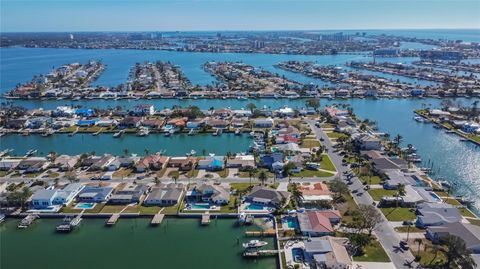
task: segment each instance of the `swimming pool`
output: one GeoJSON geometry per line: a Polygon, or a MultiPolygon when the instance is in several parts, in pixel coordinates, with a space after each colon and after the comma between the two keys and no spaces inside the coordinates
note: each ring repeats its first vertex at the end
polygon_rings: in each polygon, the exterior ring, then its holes
{"type": "Polygon", "coordinates": [[[294,229],[298,228],[298,222],[296,218],[294,217],[288,217],[287,220],[287,224],[288,228],[294,229]]]}
{"type": "Polygon", "coordinates": [[[85,203],[81,202],[83,203],[79,203],[74,207],[77,209],[92,209],[94,208],[96,204],[94,203],[85,203]]]}
{"type": "Polygon", "coordinates": [[[245,209],[248,210],[267,210],[263,205],[255,204],[250,204],[248,205],[247,205],[245,209]]]}
{"type": "Polygon", "coordinates": [[[443,200],[437,195],[437,194],[433,192],[429,192],[430,195],[434,200],[439,202],[443,200]]]}
{"type": "Polygon", "coordinates": [[[214,205],[210,205],[209,203],[190,203],[187,209],[190,210],[215,210],[218,208],[214,205]]]}
{"type": "Polygon", "coordinates": [[[292,255],[294,262],[300,263],[303,262],[304,258],[303,254],[303,249],[299,248],[292,248],[292,255]]]}

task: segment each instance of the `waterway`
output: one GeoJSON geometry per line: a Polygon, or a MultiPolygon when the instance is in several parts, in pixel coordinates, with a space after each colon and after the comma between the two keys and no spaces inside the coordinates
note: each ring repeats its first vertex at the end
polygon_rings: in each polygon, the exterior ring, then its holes
{"type": "MultiPolygon", "coordinates": [[[[104,219],[88,219],[83,221],[79,229],[69,234],[59,234],[54,232],[55,226],[62,220],[41,219],[25,231],[16,228],[17,220],[9,220],[0,227],[0,269],[37,268],[61,269],[110,268],[122,269],[139,268],[193,268],[200,269],[219,268],[240,269],[244,268],[255,269],[276,269],[276,259],[272,257],[255,260],[244,259],[241,255],[243,249],[240,244],[251,239],[244,237],[245,230],[254,228],[237,227],[234,219],[223,219],[213,220],[209,226],[204,227],[199,225],[199,219],[189,219],[167,218],[159,227],[149,227],[149,219],[121,219],[113,228],[104,227],[104,219]],[[240,245],[236,244],[239,237],[240,245]]],[[[273,238],[261,239],[269,242],[268,248],[273,248],[273,238]]]]}
{"type": "Polygon", "coordinates": [[[224,155],[228,152],[234,153],[247,151],[251,142],[248,134],[244,134],[237,136],[231,133],[225,133],[219,136],[214,136],[210,134],[198,134],[194,136],[189,136],[186,134],[174,134],[167,138],[162,134],[151,134],[145,137],[140,137],[133,134],[126,134],[119,138],[113,138],[111,134],[102,134],[95,136],[91,134],[85,134],[77,133],[75,136],[71,137],[66,134],[57,134],[47,137],[36,135],[23,136],[19,135],[9,135],[1,137],[0,149],[5,149],[10,148],[15,150],[11,154],[23,156],[29,149],[36,149],[39,155],[45,155],[52,151],[62,154],[74,155],[91,152],[98,154],[110,153],[116,155],[123,155],[126,148],[129,154],[133,154],[144,155],[146,150],[150,153],[162,152],[166,155],[173,156],[184,156],[194,150],[199,154],[204,155],[211,153],[218,155],[224,155]]]}

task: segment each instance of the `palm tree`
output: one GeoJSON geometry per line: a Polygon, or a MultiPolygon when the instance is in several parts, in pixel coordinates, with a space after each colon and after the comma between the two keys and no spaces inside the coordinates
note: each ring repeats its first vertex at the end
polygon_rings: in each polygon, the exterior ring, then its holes
{"type": "Polygon", "coordinates": [[[417,255],[417,256],[421,256],[419,254],[420,250],[420,246],[423,244],[423,240],[420,238],[415,238],[414,242],[418,244],[417,255]]]}
{"type": "Polygon", "coordinates": [[[254,103],[250,103],[246,106],[250,111],[252,114],[253,112],[256,108],[256,105],[254,103]]]}
{"type": "Polygon", "coordinates": [[[283,174],[284,176],[288,176],[289,182],[290,184],[291,180],[292,170],[297,166],[292,162],[288,162],[288,163],[284,165],[283,170],[283,174]]]}
{"type": "Polygon", "coordinates": [[[298,185],[297,183],[293,183],[291,189],[292,197],[298,206],[303,198],[303,193],[299,190],[298,185]]]}
{"type": "Polygon", "coordinates": [[[176,175],[175,174],[172,178],[175,184],[177,183],[178,176],[176,175]]]}
{"type": "Polygon", "coordinates": [[[264,185],[266,180],[267,180],[268,177],[265,171],[261,171],[258,176],[258,178],[261,182],[263,186],[264,185]]]}
{"type": "Polygon", "coordinates": [[[396,207],[398,207],[398,203],[400,196],[404,196],[406,193],[405,189],[405,185],[400,183],[398,184],[397,185],[396,202],[396,207]]]}
{"type": "Polygon", "coordinates": [[[470,269],[477,268],[475,262],[470,255],[471,253],[466,247],[465,241],[461,237],[450,235],[446,237],[446,241],[447,250],[445,253],[447,260],[445,264],[445,268],[452,268],[454,264],[458,265],[463,269],[470,269]]]}

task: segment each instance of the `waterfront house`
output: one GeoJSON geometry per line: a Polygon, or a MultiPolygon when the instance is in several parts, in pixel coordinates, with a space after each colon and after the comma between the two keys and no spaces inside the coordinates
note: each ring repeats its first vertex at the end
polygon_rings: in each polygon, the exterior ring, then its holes
{"type": "Polygon", "coordinates": [[[57,190],[56,195],[54,195],[53,204],[58,205],[66,205],[70,204],[85,186],[86,185],[84,185],[80,183],[71,183],[66,186],[62,189],[61,190],[57,190]]]}
{"type": "Polygon", "coordinates": [[[121,204],[138,203],[143,195],[147,193],[148,189],[149,189],[147,185],[143,184],[134,184],[130,183],[128,184],[127,184],[120,190],[115,191],[115,193],[111,195],[109,199],[108,198],[108,203],[117,204],[121,204]]]}
{"type": "Polygon", "coordinates": [[[272,128],[274,125],[274,120],[271,118],[262,118],[260,119],[255,119],[253,125],[253,127],[258,128],[272,128]]]}
{"type": "Polygon", "coordinates": [[[20,170],[23,170],[27,173],[36,173],[42,171],[48,167],[49,163],[44,157],[31,157],[20,161],[16,168],[20,170]]]}
{"type": "Polygon", "coordinates": [[[273,169],[273,164],[276,163],[282,163],[283,165],[284,155],[284,154],[280,152],[276,152],[274,153],[260,156],[260,163],[261,167],[263,167],[267,168],[271,170],[273,169]]]}
{"type": "Polygon", "coordinates": [[[371,135],[365,134],[364,134],[357,136],[354,140],[354,141],[357,147],[361,150],[381,150],[382,147],[380,139],[371,135]]]}
{"type": "Polygon", "coordinates": [[[155,119],[146,119],[144,120],[143,120],[141,125],[145,127],[147,127],[153,129],[159,129],[163,126],[164,122],[163,120],[155,119]]]}
{"type": "Polygon", "coordinates": [[[197,158],[189,156],[190,157],[173,157],[169,159],[167,166],[170,167],[177,168],[181,171],[187,171],[192,170],[195,166],[197,162],[197,158]]]}
{"type": "Polygon", "coordinates": [[[246,202],[279,208],[284,206],[288,201],[290,197],[290,193],[283,191],[278,191],[269,187],[259,186],[255,186],[249,194],[245,196],[245,202],[246,202]]]}
{"type": "Polygon", "coordinates": [[[204,122],[199,120],[191,120],[186,123],[186,128],[192,129],[196,129],[201,127],[202,126],[204,122]]]}
{"type": "Polygon", "coordinates": [[[119,128],[126,129],[130,129],[137,128],[141,125],[142,119],[139,117],[131,117],[129,116],[124,118],[118,123],[119,128]]]}
{"type": "Polygon", "coordinates": [[[112,187],[87,186],[80,191],[76,199],[80,202],[98,203],[102,202],[106,202],[110,197],[112,195],[113,189],[112,187]]]}
{"type": "Polygon", "coordinates": [[[373,167],[376,173],[384,174],[389,171],[396,170],[407,170],[408,168],[408,163],[404,160],[399,158],[395,158],[381,157],[382,158],[377,158],[372,160],[373,167]]]}
{"type": "Polygon", "coordinates": [[[385,174],[387,178],[382,186],[386,189],[392,190],[396,190],[397,189],[399,184],[406,185],[416,185],[417,180],[419,180],[416,176],[415,174],[407,174],[397,169],[393,169],[395,170],[389,170],[384,173],[385,174]]]}
{"type": "Polygon", "coordinates": [[[91,117],[95,114],[94,113],[93,109],[87,108],[79,108],[75,110],[75,115],[82,117],[91,117]]]}
{"type": "Polygon", "coordinates": [[[116,120],[112,119],[99,119],[95,124],[96,126],[101,127],[110,127],[117,126],[118,124],[118,122],[116,120]]]}
{"type": "Polygon", "coordinates": [[[170,158],[166,156],[164,156],[157,154],[153,154],[155,155],[148,155],[143,157],[135,166],[136,173],[137,172],[145,172],[147,168],[148,169],[155,170],[160,170],[164,168],[167,164],[170,158]]]}
{"type": "Polygon", "coordinates": [[[119,166],[120,167],[124,167],[126,168],[133,167],[137,161],[138,161],[139,157],[116,157],[115,162],[117,162],[119,166]]]}
{"type": "Polygon", "coordinates": [[[83,127],[89,127],[94,126],[97,122],[99,120],[95,119],[81,119],[76,122],[76,126],[83,127]]]}
{"type": "Polygon", "coordinates": [[[53,162],[53,166],[59,169],[59,171],[67,171],[74,168],[77,163],[79,159],[79,156],[61,155],[57,157],[56,157],[54,161],[53,162]]]}
{"type": "Polygon", "coordinates": [[[211,171],[219,171],[224,169],[224,163],[225,157],[221,156],[209,156],[204,159],[199,160],[197,165],[197,169],[201,169],[211,171]]]}
{"type": "Polygon", "coordinates": [[[171,183],[169,184],[161,184],[157,186],[152,187],[151,192],[148,194],[143,203],[147,206],[171,206],[179,203],[183,195],[185,190],[185,186],[181,183],[175,184],[171,183]]]}
{"type": "Polygon", "coordinates": [[[115,159],[111,154],[105,154],[98,159],[92,163],[89,169],[93,171],[100,170],[106,170],[108,167],[115,159]]]}
{"type": "Polygon", "coordinates": [[[254,168],[255,166],[255,159],[253,155],[238,155],[233,158],[228,158],[226,161],[226,167],[229,168],[236,168],[240,170],[244,170],[250,167],[250,168],[254,168]]]}
{"type": "Polygon", "coordinates": [[[353,263],[351,258],[346,248],[349,244],[348,243],[348,239],[339,237],[326,236],[319,238],[309,238],[304,244],[305,259],[307,263],[312,264],[312,267],[317,268],[347,269],[353,268],[353,263]]]}
{"type": "Polygon", "coordinates": [[[473,122],[468,122],[464,124],[463,124],[462,128],[461,128],[463,132],[468,133],[473,133],[478,132],[476,131],[480,129],[480,124],[473,122]]]}
{"type": "Polygon", "coordinates": [[[423,228],[430,226],[441,226],[450,223],[460,222],[462,220],[462,216],[457,208],[451,205],[444,203],[424,203],[417,205],[417,215],[416,226],[423,228]]]}
{"type": "Polygon", "coordinates": [[[187,200],[192,201],[197,201],[208,202],[219,205],[228,204],[230,199],[230,194],[228,190],[221,186],[208,183],[203,183],[187,193],[187,200]]]}
{"type": "Polygon", "coordinates": [[[334,118],[338,116],[348,116],[349,114],[350,113],[346,110],[342,110],[338,109],[335,107],[327,107],[323,110],[331,117],[334,118]]]}
{"type": "Polygon", "coordinates": [[[302,213],[297,213],[297,218],[300,226],[300,230],[304,236],[323,236],[333,234],[334,232],[332,225],[340,222],[341,218],[341,213],[337,210],[308,210],[302,213]]]}
{"type": "Polygon", "coordinates": [[[57,190],[53,189],[40,189],[34,193],[31,199],[31,205],[32,205],[34,209],[43,209],[48,208],[54,205],[53,201],[57,193],[57,190]]]}
{"type": "Polygon", "coordinates": [[[21,159],[14,159],[8,158],[4,158],[0,160],[0,171],[9,171],[16,168],[21,161],[21,159]]]}
{"type": "Polygon", "coordinates": [[[209,119],[207,123],[209,127],[220,129],[224,129],[228,127],[229,123],[228,121],[219,119],[209,119]]]}
{"type": "Polygon", "coordinates": [[[187,119],[185,118],[174,118],[167,121],[167,123],[168,125],[176,127],[185,127],[186,125],[187,119]]]}
{"type": "Polygon", "coordinates": [[[10,129],[20,129],[24,127],[26,122],[26,119],[8,119],[5,124],[5,128],[10,129]]]}
{"type": "Polygon", "coordinates": [[[443,243],[447,236],[451,235],[456,236],[464,240],[467,248],[469,250],[473,253],[480,254],[480,226],[475,225],[467,223],[456,222],[454,223],[448,223],[442,226],[432,226],[427,228],[426,233],[426,237],[434,243],[443,243]]]}

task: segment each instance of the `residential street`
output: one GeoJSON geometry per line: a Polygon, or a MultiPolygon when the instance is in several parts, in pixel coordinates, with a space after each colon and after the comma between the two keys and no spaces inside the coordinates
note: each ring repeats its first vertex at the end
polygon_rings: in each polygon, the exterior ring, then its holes
{"type": "MultiPolygon", "coordinates": [[[[414,256],[408,251],[400,250],[399,243],[401,239],[384,216],[384,221],[378,227],[375,232],[380,242],[383,246],[388,255],[397,268],[412,268],[405,265],[406,261],[410,262],[414,260],[414,256]]],[[[335,164],[340,176],[346,171],[351,171],[351,169],[346,166],[342,166],[342,156],[334,152],[333,145],[324,131],[319,128],[317,128],[312,120],[307,120],[311,128],[315,133],[318,139],[324,139],[322,143],[328,151],[332,161],[335,164]]],[[[357,204],[372,204],[373,200],[369,194],[363,190],[363,186],[361,182],[357,177],[353,177],[352,180],[353,184],[349,185],[349,191],[358,190],[357,195],[352,195],[357,204]]],[[[412,265],[414,269],[417,265],[414,263],[412,265]]]]}

